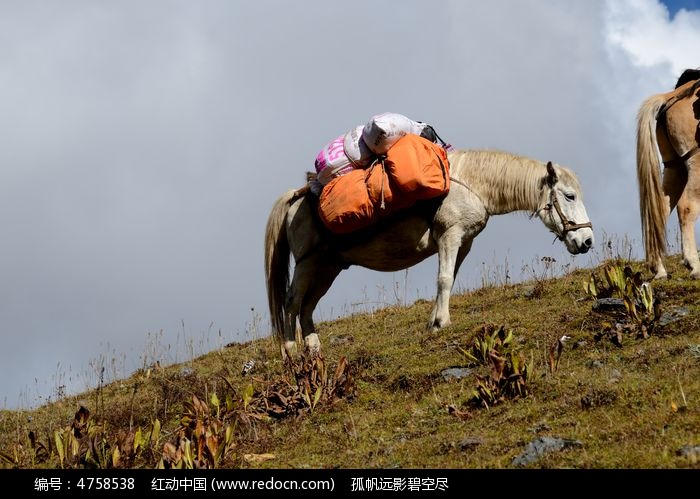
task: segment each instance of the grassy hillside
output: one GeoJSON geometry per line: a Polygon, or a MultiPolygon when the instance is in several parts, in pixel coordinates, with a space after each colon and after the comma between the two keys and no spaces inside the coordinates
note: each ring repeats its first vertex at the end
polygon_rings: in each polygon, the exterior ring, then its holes
{"type": "Polygon", "coordinates": [[[593,310],[594,301],[582,284],[596,274],[599,296],[606,292],[605,265],[644,271],[638,262],[606,262],[594,270],[576,271],[558,279],[539,278],[516,285],[485,288],[452,297],[452,325],[434,334],[423,330],[432,304],[424,300],[406,308],[397,306],[318,325],[324,350],[323,359],[285,366],[272,338],[227,347],[181,365],[143,369],[129,378],[29,411],[0,412],[0,463],[7,468],[112,467],[135,468],[206,466],[228,468],[506,468],[510,467],[639,468],[699,467],[700,445],[700,283],[689,279],[676,258],[669,265],[673,278],[652,284],[657,310],[646,310],[638,303],[636,320],[624,308],[604,314],[593,310]],[[554,443],[555,450],[538,455],[530,461],[518,459],[537,438],[540,445],[554,443]],[[247,361],[253,361],[252,369],[243,373],[247,361]]]}

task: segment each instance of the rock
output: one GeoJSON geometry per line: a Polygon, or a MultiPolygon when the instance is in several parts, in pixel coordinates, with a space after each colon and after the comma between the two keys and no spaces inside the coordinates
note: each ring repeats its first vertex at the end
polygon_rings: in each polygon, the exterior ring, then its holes
{"type": "Polygon", "coordinates": [[[249,359],[242,367],[242,373],[241,371],[242,376],[246,376],[247,375],[252,371],[255,366],[256,363],[254,359],[249,359]]]}
{"type": "Polygon", "coordinates": [[[449,368],[445,369],[441,372],[442,377],[447,381],[454,379],[460,379],[465,377],[471,374],[472,370],[468,368],[454,367],[449,368]]]}
{"type": "Polygon", "coordinates": [[[551,431],[551,426],[546,423],[544,421],[537,424],[533,427],[528,429],[528,431],[529,431],[536,434],[548,431],[551,431]]]}
{"type": "Polygon", "coordinates": [[[483,439],[479,437],[466,437],[460,441],[459,446],[460,450],[464,451],[473,450],[480,445],[484,443],[483,439]]]}
{"type": "Polygon", "coordinates": [[[328,342],[332,345],[342,345],[349,344],[354,342],[354,337],[351,335],[341,335],[337,336],[331,336],[328,342]]]}
{"type": "Polygon", "coordinates": [[[275,459],[277,455],[269,453],[259,454],[254,454],[244,454],[243,457],[248,463],[256,464],[275,459]]]}
{"type": "Polygon", "coordinates": [[[595,301],[592,307],[593,311],[601,313],[626,313],[626,308],[623,300],[619,298],[600,298],[595,301]]]}
{"type": "Polygon", "coordinates": [[[588,409],[612,404],[618,399],[618,395],[616,391],[602,388],[590,388],[586,394],[581,397],[581,405],[583,409],[588,409]]]}
{"type": "Polygon", "coordinates": [[[700,458],[700,445],[686,445],[677,451],[677,455],[687,458],[693,463],[697,463],[700,458]]]}
{"type": "Polygon", "coordinates": [[[602,368],[604,364],[602,361],[598,360],[594,360],[589,363],[589,367],[594,368],[602,368]]]}
{"type": "Polygon", "coordinates": [[[688,345],[688,351],[692,356],[696,358],[700,358],[700,344],[696,344],[692,345],[688,345]]]}
{"type": "Polygon", "coordinates": [[[468,411],[463,411],[459,409],[453,405],[448,405],[447,410],[448,408],[448,414],[452,415],[460,419],[461,420],[465,421],[471,418],[471,413],[468,411]]]}
{"type": "Polygon", "coordinates": [[[689,310],[685,307],[680,307],[669,312],[662,313],[658,323],[659,326],[665,326],[671,323],[678,321],[689,314],[689,310]]]}
{"type": "Polygon", "coordinates": [[[579,448],[583,446],[582,442],[575,440],[543,436],[536,439],[528,444],[523,453],[513,459],[512,466],[523,467],[532,464],[541,458],[545,453],[565,450],[569,448],[579,448]]]}

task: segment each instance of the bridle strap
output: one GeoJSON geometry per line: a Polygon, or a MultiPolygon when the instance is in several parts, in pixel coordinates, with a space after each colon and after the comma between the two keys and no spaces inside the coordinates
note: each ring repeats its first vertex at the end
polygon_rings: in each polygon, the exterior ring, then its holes
{"type": "Polygon", "coordinates": [[[681,160],[686,163],[693,156],[699,153],[700,153],[700,146],[696,146],[681,157],[681,160]]]}
{"type": "Polygon", "coordinates": [[[563,239],[565,235],[569,232],[577,230],[583,228],[592,228],[592,222],[579,223],[575,223],[571,221],[564,215],[562,211],[558,200],[554,193],[553,187],[550,191],[550,197],[551,199],[550,206],[553,206],[561,220],[563,229],[560,237],[563,239]]]}

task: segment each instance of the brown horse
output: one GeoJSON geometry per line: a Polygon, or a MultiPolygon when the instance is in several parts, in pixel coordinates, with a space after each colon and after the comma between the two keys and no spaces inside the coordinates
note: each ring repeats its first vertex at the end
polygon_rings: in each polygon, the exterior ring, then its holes
{"type": "Polygon", "coordinates": [[[647,263],[657,279],[668,277],[662,259],[666,252],[666,225],[670,212],[676,207],[680,227],[683,262],[690,270],[692,278],[700,278],[700,265],[694,232],[696,220],[700,212],[700,70],[687,70],[682,75],[673,91],[652,96],[646,99],[640,108],[637,119],[637,174],[639,190],[642,231],[647,263]],[[659,152],[664,165],[663,181],[660,174],[659,152]]]}

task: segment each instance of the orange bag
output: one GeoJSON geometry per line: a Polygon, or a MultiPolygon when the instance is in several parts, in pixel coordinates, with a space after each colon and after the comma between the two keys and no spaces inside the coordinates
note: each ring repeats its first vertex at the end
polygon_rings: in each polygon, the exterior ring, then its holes
{"type": "Polygon", "coordinates": [[[366,170],[357,169],[331,180],[323,189],[319,198],[318,211],[321,219],[326,227],[334,233],[341,234],[352,232],[368,226],[381,217],[407,205],[394,199],[392,187],[381,163],[376,163],[366,170]]]}
{"type": "Polygon", "coordinates": [[[447,193],[449,189],[449,164],[445,150],[441,147],[416,135],[409,134],[403,137],[392,146],[384,160],[374,162],[367,170],[357,169],[333,179],[323,188],[319,198],[318,213],[325,226],[332,232],[339,234],[346,234],[369,226],[380,218],[410,206],[418,201],[432,198],[447,193]]]}
{"type": "Polygon", "coordinates": [[[417,135],[409,134],[400,139],[389,149],[385,162],[386,172],[401,192],[408,196],[414,201],[429,199],[448,192],[449,188],[449,163],[446,151],[443,147],[417,135]]]}

